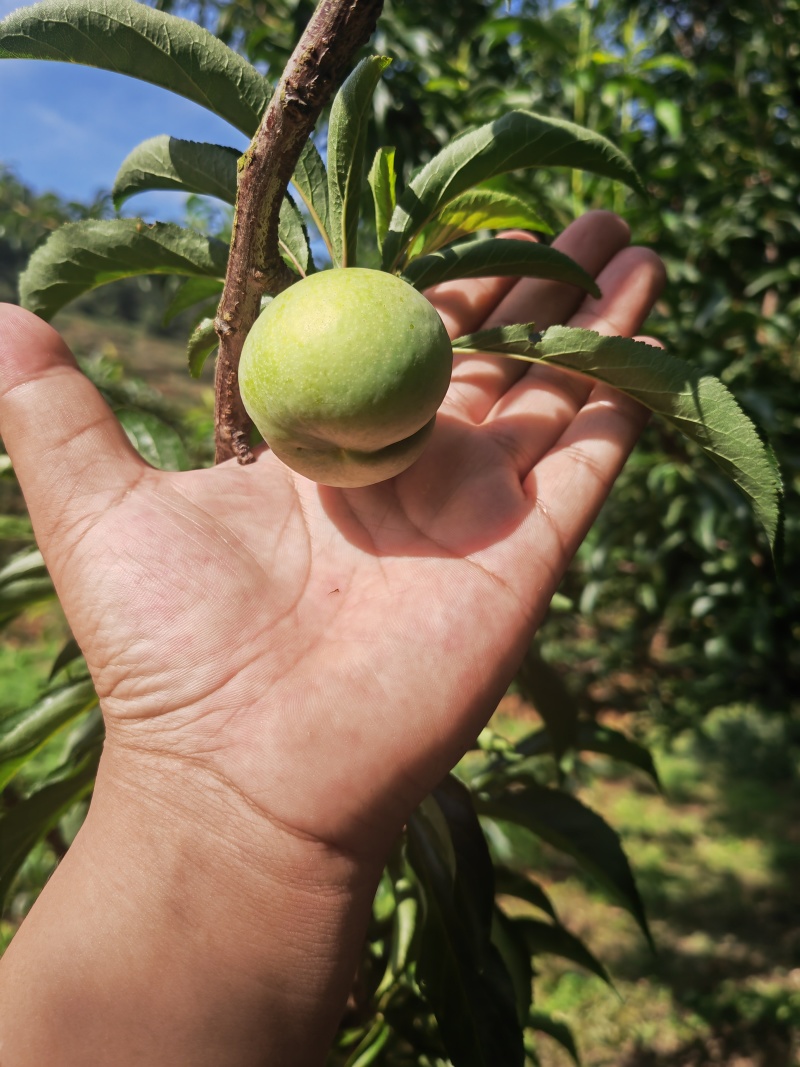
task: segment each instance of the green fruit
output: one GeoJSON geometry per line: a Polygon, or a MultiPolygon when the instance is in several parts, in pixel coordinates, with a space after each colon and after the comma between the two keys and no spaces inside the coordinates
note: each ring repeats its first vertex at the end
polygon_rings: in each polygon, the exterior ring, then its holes
{"type": "Polygon", "coordinates": [[[433,428],[435,416],[449,385],[453,351],[442,321],[428,301],[404,281],[385,272],[358,268],[337,268],[308,276],[280,294],[265,308],[246,338],[239,369],[239,385],[245,408],[272,451],[292,469],[322,484],[344,487],[366,486],[399,474],[419,457],[433,428]]]}

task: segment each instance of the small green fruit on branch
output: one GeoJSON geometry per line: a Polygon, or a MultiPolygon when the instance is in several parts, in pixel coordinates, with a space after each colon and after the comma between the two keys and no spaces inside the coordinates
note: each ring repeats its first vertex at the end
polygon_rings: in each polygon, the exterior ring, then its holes
{"type": "Polygon", "coordinates": [[[245,341],[238,375],[245,408],[276,456],[292,469],[320,483],[346,488],[367,485],[398,475],[420,456],[433,429],[436,413],[448,388],[452,366],[452,349],[445,327],[432,305],[408,283],[386,272],[359,268],[338,268],[311,275],[276,297],[261,314],[245,341]]]}
{"type": "Polygon", "coordinates": [[[350,62],[374,31],[383,0],[321,0],[289,61],[255,135],[240,164],[232,240],[224,290],[214,325],[220,340],[216,374],[216,462],[236,455],[243,464],[253,460],[249,445],[250,422],[239,395],[237,372],[244,341],[259,312],[262,294],[282,292],[295,278],[280,256],[278,240],[278,219],[281,203],[301,153],[317,119],[350,62]]]}

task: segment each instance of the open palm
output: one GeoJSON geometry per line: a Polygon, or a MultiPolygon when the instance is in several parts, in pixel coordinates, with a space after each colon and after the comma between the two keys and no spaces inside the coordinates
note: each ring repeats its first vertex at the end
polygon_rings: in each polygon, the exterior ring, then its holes
{"type": "MultiPolygon", "coordinates": [[[[488,357],[468,357],[458,363],[428,451],[405,474],[376,486],[351,491],[321,487],[293,474],[266,451],[248,468],[235,464],[178,474],[153,471],[135,454],[113,416],[50,328],[15,308],[2,312],[0,427],[29,504],[37,535],[72,629],[86,656],[105,714],[109,745],[145,770],[150,758],[198,769],[231,786],[254,806],[293,831],[348,849],[370,848],[387,839],[477,735],[509,681],[573,553],[594,518],[645,420],[641,408],[618,394],[572,375],[488,357]]],[[[449,284],[430,294],[453,335],[515,321],[568,322],[610,333],[634,334],[652,305],[664,278],[657,258],[645,250],[627,248],[627,228],[614,216],[595,212],[572,224],[557,244],[597,277],[604,296],[595,301],[556,283],[495,279],[449,284]]]]}

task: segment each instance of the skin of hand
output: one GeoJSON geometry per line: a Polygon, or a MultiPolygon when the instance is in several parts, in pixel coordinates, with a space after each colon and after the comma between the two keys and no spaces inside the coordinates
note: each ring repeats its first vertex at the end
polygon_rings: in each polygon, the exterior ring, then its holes
{"type": "MultiPolygon", "coordinates": [[[[599,510],[647,419],[643,409],[621,394],[572,374],[495,357],[460,357],[431,443],[418,463],[392,481],[354,491],[324,488],[295,475],[265,450],[255,464],[176,473],[157,472],[139,459],[118,423],[52,328],[16,306],[0,308],[0,429],[28,504],[37,537],[74,635],[83,650],[101,701],[108,735],[86,824],[10,946],[0,970],[0,1062],[9,1067],[37,1064],[321,1064],[347,997],[382,863],[408,815],[471,745],[510,681],[568,564],[599,510]]],[[[663,267],[653,252],[628,246],[629,230],[615,215],[594,211],[572,224],[555,243],[598,279],[603,296],[592,300],[573,287],[537,280],[486,279],[444,284],[429,293],[453,337],[492,325],[534,320],[540,330],[558,321],[611,334],[635,335],[664,285],[663,267]]]]}

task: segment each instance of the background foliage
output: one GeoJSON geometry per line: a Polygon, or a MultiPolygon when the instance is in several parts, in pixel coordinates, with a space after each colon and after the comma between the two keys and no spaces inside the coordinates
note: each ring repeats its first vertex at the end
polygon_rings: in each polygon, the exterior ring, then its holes
{"type": "MultiPolygon", "coordinates": [[[[791,1063],[800,1009],[794,975],[800,965],[797,902],[781,888],[800,868],[800,847],[779,817],[797,809],[797,773],[800,766],[800,576],[797,572],[799,383],[797,278],[800,273],[800,5],[796,2],[588,3],[458,2],[433,27],[428,4],[389,4],[372,47],[395,57],[377,97],[378,121],[372,146],[397,144],[399,169],[407,176],[459,131],[519,106],[582,122],[618,143],[649,182],[650,202],[639,203],[611,183],[584,175],[504,177],[495,186],[535,198],[555,229],[588,207],[613,208],[629,218],[635,241],[653,245],[667,262],[671,282],[649,327],[673,350],[720,376],[772,441],[786,481],[785,553],[777,576],[747,506],[714,468],[661,426],[651,426],[576,561],[514,690],[461,776],[480,775],[487,764],[510,768],[509,754],[529,760],[530,787],[560,783],[619,824],[668,958],[655,963],[640,942],[621,956],[601,933],[610,912],[593,907],[580,871],[544,845],[495,827],[488,836],[495,862],[523,862],[558,894],[559,915],[598,950],[609,948],[629,1003],[636,1001],[636,976],[654,969],[681,1006],[680,1024],[664,1019],[675,1048],[652,1034],[632,1046],[623,1024],[610,1039],[585,1014],[596,993],[574,992],[573,972],[543,961],[541,1022],[564,1009],[572,1016],[586,1063],[618,1063],[621,1041],[629,1064],[791,1063]],[[620,726],[657,749],[671,807],[647,823],[656,802],[643,777],[619,779],[619,742],[604,742],[596,723],[620,726]],[[741,903],[726,919],[754,942],[789,940],[765,987],[718,942],[731,932],[719,923],[721,901],[741,903]],[[719,965],[694,999],[677,988],[691,978],[685,942],[671,940],[676,915],[681,937],[709,929],[705,954],[719,965]],[[743,850],[750,871],[741,874],[733,857],[702,858],[707,840],[687,809],[709,804],[719,849],[743,850]],[[741,912],[758,904],[760,892],[777,910],[747,928],[741,912]],[[551,726],[549,747],[567,753],[558,774],[531,707],[551,726]],[[712,886],[706,895],[684,872],[712,886]],[[683,876],[685,898],[670,895],[683,876]]],[[[9,887],[9,935],[78,826],[96,741],[96,719],[89,711],[77,736],[61,731],[2,795],[8,813],[66,759],[71,771],[46,785],[54,799],[46,837],[9,887]]],[[[114,355],[86,363],[151,461],[176,468],[207,458],[207,408],[180,415],[125,373],[114,355]]],[[[307,2],[161,0],[157,6],[197,18],[267,71],[277,75],[311,10],[307,2]]],[[[63,221],[113,214],[107,200],[84,206],[32,195],[8,171],[0,174],[0,292],[9,298],[20,266],[43,236],[63,221]]],[[[8,473],[1,484],[5,567],[0,573],[0,606],[17,642],[51,588],[30,543],[23,507],[8,473]]],[[[32,622],[36,642],[66,648],[54,680],[4,701],[5,728],[36,699],[40,721],[71,723],[87,698],[81,664],[56,621],[32,622]]],[[[162,333],[163,283],[122,282],[84,298],[83,312],[96,319],[120,316],[162,333]]],[[[402,871],[376,908],[373,955],[384,963],[385,929],[403,914],[402,871]]],[[[386,1058],[391,1051],[378,1030],[356,1059],[350,1043],[340,1062],[365,1064],[370,1047],[386,1058]]],[[[436,812],[417,825],[417,870],[424,834],[436,831],[436,812]]],[[[542,1063],[560,1062],[546,1041],[537,1048],[542,1063]]],[[[660,1013],[657,988],[641,1014],[660,1013]]],[[[646,756],[628,751],[627,758],[647,770],[646,756]]],[[[441,1052],[430,1034],[430,1063],[441,1052]]]]}

